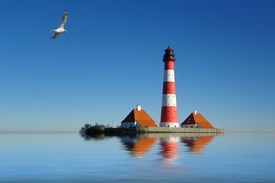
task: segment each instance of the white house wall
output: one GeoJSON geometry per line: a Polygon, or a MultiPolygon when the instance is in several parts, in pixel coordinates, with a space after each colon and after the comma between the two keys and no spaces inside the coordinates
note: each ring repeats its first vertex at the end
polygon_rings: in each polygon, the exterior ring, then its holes
{"type": "Polygon", "coordinates": [[[201,127],[197,124],[189,124],[187,125],[185,124],[180,126],[183,128],[199,128],[201,127]]]}
{"type": "Polygon", "coordinates": [[[139,123],[135,122],[123,122],[125,123],[121,123],[121,127],[124,128],[134,127],[138,127],[141,125],[139,123]]]}

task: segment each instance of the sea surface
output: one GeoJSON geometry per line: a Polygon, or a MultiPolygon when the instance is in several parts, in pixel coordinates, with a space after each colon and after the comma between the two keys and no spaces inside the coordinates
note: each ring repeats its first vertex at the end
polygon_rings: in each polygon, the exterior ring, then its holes
{"type": "Polygon", "coordinates": [[[128,182],[132,183],[147,182],[153,183],[158,182],[172,183],[177,182],[217,182],[221,183],[226,182],[252,182],[275,183],[275,132],[247,133],[237,133],[229,132],[219,136],[215,136],[196,134],[149,134],[142,136],[112,136],[84,137],[77,133],[20,133],[2,132],[0,135],[0,182],[37,182],[41,183],[52,182],[58,183],[75,182],[95,182],[104,183],[128,182]]]}

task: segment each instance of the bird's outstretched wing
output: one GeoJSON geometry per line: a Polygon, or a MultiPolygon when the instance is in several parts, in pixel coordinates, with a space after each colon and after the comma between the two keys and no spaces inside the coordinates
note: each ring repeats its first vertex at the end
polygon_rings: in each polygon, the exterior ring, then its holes
{"type": "Polygon", "coordinates": [[[64,28],[64,26],[67,20],[68,15],[67,14],[65,10],[64,10],[62,18],[60,22],[59,28],[64,28]]]}
{"type": "Polygon", "coordinates": [[[55,32],[52,36],[51,39],[57,38],[58,37],[60,33],[55,32]]]}

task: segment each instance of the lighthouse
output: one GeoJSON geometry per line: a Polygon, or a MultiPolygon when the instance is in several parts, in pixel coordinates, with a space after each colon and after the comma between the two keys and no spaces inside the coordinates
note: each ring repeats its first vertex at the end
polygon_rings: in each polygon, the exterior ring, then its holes
{"type": "Polygon", "coordinates": [[[163,86],[162,101],[161,116],[160,127],[179,127],[177,112],[176,93],[175,82],[174,65],[175,59],[174,54],[172,49],[168,46],[168,47],[165,51],[163,58],[164,66],[164,75],[163,86]]]}

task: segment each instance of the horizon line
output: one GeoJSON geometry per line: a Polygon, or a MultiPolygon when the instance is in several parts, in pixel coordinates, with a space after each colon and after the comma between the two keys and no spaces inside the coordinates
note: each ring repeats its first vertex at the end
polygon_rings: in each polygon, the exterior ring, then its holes
{"type": "Polygon", "coordinates": [[[78,133],[78,131],[66,130],[0,130],[0,134],[31,134],[40,133],[47,134],[62,133],[78,133]]]}

